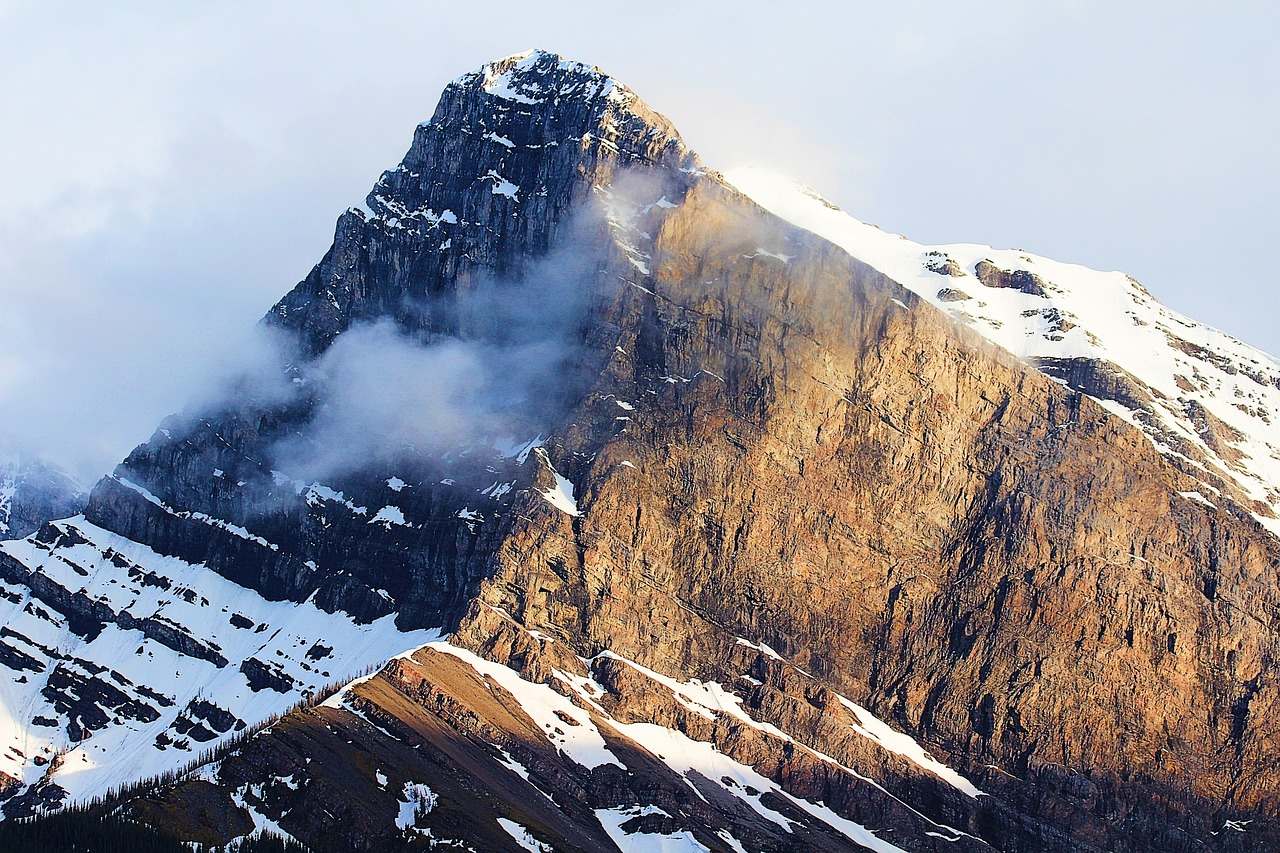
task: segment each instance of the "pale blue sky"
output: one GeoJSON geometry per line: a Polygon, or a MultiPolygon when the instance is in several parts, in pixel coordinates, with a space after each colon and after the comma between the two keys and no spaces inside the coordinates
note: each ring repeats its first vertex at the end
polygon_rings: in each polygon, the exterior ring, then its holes
{"type": "Polygon", "coordinates": [[[0,1],[0,436],[50,454],[88,476],[106,470],[231,357],[259,316],[310,269],[329,245],[335,218],[404,154],[416,123],[428,117],[445,82],[491,59],[537,46],[601,66],[670,117],[711,168],[761,163],[808,183],[861,219],[925,242],[981,241],[1134,275],[1168,306],[1279,353],[1277,236],[1280,219],[1280,61],[1272,43],[1280,28],[1280,5],[1270,3],[1084,2],[599,3],[69,3],[0,1]]]}

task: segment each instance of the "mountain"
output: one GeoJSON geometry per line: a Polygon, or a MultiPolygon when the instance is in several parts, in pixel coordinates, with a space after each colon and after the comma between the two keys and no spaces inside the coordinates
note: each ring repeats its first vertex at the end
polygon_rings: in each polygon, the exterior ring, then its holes
{"type": "Polygon", "coordinates": [[[855,221],[813,193],[759,174],[710,172],[665,119],[600,70],[537,51],[492,63],[451,83],[400,164],[338,221],[333,248],[262,322],[280,364],[245,374],[219,404],[172,418],[95,487],[84,511],[0,547],[0,661],[15,673],[2,690],[6,817],[104,798],[110,813],[205,846],[280,831],[316,850],[468,849],[499,850],[1268,850],[1280,845],[1277,688],[1270,677],[1280,641],[1274,359],[1169,311],[1128,278],[979,246],[924,247],[855,221]]]}
{"type": "Polygon", "coordinates": [[[47,462],[15,453],[0,454],[0,539],[21,538],[32,533],[47,521],[71,515],[83,509],[88,496],[83,488],[65,472],[47,462]]]}

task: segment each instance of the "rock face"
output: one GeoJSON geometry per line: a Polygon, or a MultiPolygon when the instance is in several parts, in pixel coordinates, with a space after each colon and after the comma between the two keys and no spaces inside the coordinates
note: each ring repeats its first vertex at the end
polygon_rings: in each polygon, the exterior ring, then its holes
{"type": "MultiPolygon", "coordinates": [[[[747,194],[701,166],[668,123],[600,71],[538,52],[494,63],[451,84],[402,163],[339,221],[333,249],[265,321],[285,343],[277,383],[251,377],[226,406],[173,419],[96,488],[84,518],[58,523],[0,555],[6,595],[24,629],[4,663],[41,679],[42,717],[79,744],[152,742],[148,768],[182,765],[156,751],[182,739],[221,747],[215,762],[123,798],[124,813],[198,842],[225,843],[271,821],[314,849],[392,850],[455,842],[481,849],[894,850],[1265,850],[1280,844],[1277,691],[1269,676],[1280,644],[1280,542],[1264,525],[1275,508],[1250,496],[1251,482],[1197,469],[1115,412],[1155,407],[1152,381],[1100,360],[1022,360],[926,301],[967,274],[955,251],[916,253],[928,296],[777,212],[770,196],[747,194]],[[117,634],[115,660],[129,660],[136,637],[167,649],[167,663],[205,669],[160,691],[92,645],[117,634]],[[412,410],[433,429],[406,432],[402,407],[351,391],[367,358],[413,403],[425,370],[436,405],[412,410]],[[410,651],[330,697],[320,682],[410,651]],[[74,658],[44,639],[45,623],[83,638],[74,658]],[[303,703],[264,732],[236,737],[298,699],[303,703]],[[365,412],[367,429],[347,429],[351,409],[365,412]]],[[[948,306],[997,290],[1025,300],[1049,334],[1071,335],[1080,324],[1048,314],[1055,278],[982,259],[948,306]]],[[[38,811],[76,779],[12,759],[10,815],[38,811]]],[[[1219,461],[1244,441],[1207,401],[1180,414],[1219,461]]]]}
{"type": "Polygon", "coordinates": [[[1004,250],[972,244],[924,246],[857,221],[812,191],[749,168],[729,175],[732,183],[765,208],[829,240],[900,283],[1002,349],[1100,402],[1112,413],[1140,428],[1169,462],[1197,480],[1205,501],[1225,493],[1227,512],[1245,512],[1279,536],[1280,448],[1272,413],[1280,409],[1280,369],[1275,358],[1159,305],[1139,283],[1121,273],[1104,273],[1015,250],[1004,250]],[[977,283],[959,284],[971,274],[977,283]]]}

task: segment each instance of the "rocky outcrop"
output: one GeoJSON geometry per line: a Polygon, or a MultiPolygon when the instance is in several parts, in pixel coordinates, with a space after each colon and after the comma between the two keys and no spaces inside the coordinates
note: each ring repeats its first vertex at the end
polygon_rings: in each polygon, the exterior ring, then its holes
{"type": "Polygon", "coordinates": [[[936,274],[956,277],[968,275],[956,261],[940,251],[925,252],[925,268],[936,274]]]}
{"type": "Polygon", "coordinates": [[[1128,409],[1138,411],[1148,408],[1151,402],[1151,393],[1136,380],[1109,362],[1080,357],[1068,359],[1036,358],[1032,360],[1034,365],[1048,376],[1059,379],[1069,387],[1100,401],[1113,401],[1128,409]]]}
{"type": "Polygon", "coordinates": [[[1025,270],[1004,270],[984,259],[975,266],[975,275],[984,285],[994,288],[1009,288],[1034,296],[1046,296],[1045,282],[1038,276],[1025,270]]]}

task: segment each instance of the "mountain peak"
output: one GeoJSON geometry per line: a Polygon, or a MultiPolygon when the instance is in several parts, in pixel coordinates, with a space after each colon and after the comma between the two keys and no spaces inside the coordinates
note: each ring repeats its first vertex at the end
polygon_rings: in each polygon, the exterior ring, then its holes
{"type": "Polygon", "coordinates": [[[470,87],[480,86],[487,94],[525,104],[543,103],[549,99],[577,96],[589,99],[602,96],[623,104],[636,96],[618,81],[594,66],[568,59],[558,54],[539,49],[533,49],[487,63],[480,69],[455,79],[454,84],[470,87]]]}
{"type": "Polygon", "coordinates": [[[455,79],[446,89],[433,119],[419,127],[439,126],[453,100],[478,101],[478,113],[494,115],[537,116],[544,130],[561,125],[567,130],[581,124],[573,141],[603,140],[625,157],[646,159],[652,137],[669,144],[681,158],[691,155],[672,122],[646,105],[631,89],[596,66],[536,48],[487,63],[480,68],[455,79]],[[628,145],[628,137],[646,140],[643,146],[628,145]]]}
{"type": "Polygon", "coordinates": [[[437,298],[450,289],[460,269],[504,273],[527,251],[539,256],[549,249],[562,217],[589,187],[607,187],[622,170],[657,168],[670,175],[696,170],[698,162],[672,124],[614,79],[594,67],[544,51],[533,51],[490,62],[448,84],[430,121],[418,125],[408,152],[397,167],[384,172],[365,199],[365,210],[352,210],[339,221],[334,252],[273,310],[269,323],[305,330],[305,351],[320,352],[354,321],[389,315],[409,328],[407,305],[437,298]],[[373,282],[360,282],[345,273],[351,258],[367,255],[378,269],[373,282]]]}

